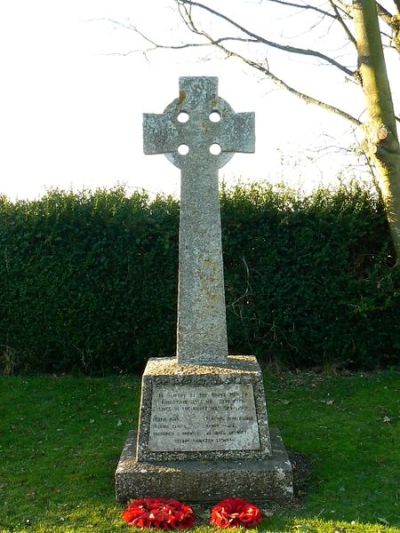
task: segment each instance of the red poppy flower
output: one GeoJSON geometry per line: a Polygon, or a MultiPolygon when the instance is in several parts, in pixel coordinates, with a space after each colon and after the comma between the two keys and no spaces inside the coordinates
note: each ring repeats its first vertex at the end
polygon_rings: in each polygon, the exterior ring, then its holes
{"type": "Polygon", "coordinates": [[[171,499],[161,498],[144,498],[131,501],[127,509],[123,512],[122,517],[128,525],[140,528],[154,528],[167,530],[186,529],[193,526],[195,519],[193,511],[189,506],[171,499]]]}
{"type": "Polygon", "coordinates": [[[239,527],[243,526],[248,528],[250,527],[254,527],[260,524],[262,520],[262,512],[257,506],[239,498],[229,498],[220,502],[211,509],[211,524],[215,525],[221,528],[239,527]]]}

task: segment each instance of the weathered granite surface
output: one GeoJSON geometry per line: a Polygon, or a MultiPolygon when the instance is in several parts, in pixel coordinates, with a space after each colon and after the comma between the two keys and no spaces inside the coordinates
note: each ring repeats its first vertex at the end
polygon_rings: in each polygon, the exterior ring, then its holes
{"type": "Polygon", "coordinates": [[[254,152],[255,139],[254,132],[254,113],[235,113],[229,104],[217,95],[218,81],[217,77],[182,77],[179,81],[179,97],[167,106],[163,114],[145,114],[143,123],[144,135],[144,153],[149,154],[165,154],[181,171],[179,250],[178,316],[177,331],[177,357],[180,363],[212,364],[225,364],[228,353],[221,236],[221,228],[218,183],[218,169],[228,162],[235,152],[254,152]],[[220,154],[210,153],[210,146],[220,146],[220,154]],[[179,151],[183,145],[189,150],[185,156],[179,151]],[[212,113],[221,120],[212,121],[212,113]],[[185,114],[186,122],[181,122],[181,115],[185,114]]]}
{"type": "Polygon", "coordinates": [[[254,356],[228,356],[227,364],[220,366],[180,365],[175,358],[153,358],[149,360],[143,375],[137,454],[138,461],[156,461],[226,459],[260,459],[270,456],[271,450],[265,397],[261,370],[254,356]]]}
{"type": "Polygon", "coordinates": [[[116,471],[116,494],[118,502],[125,503],[130,499],[145,497],[167,497],[189,502],[216,502],[229,497],[238,497],[255,502],[260,501],[284,503],[293,499],[293,483],[292,468],[278,431],[271,428],[272,455],[266,459],[260,460],[188,461],[169,461],[164,463],[140,462],[136,461],[136,434],[132,430],[129,434],[116,471]]]}

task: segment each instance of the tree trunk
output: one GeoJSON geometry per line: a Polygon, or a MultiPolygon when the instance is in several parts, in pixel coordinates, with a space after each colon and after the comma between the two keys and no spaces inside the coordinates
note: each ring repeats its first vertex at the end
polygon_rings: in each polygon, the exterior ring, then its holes
{"type": "Polygon", "coordinates": [[[383,50],[375,0],[353,0],[353,13],[359,64],[359,71],[369,117],[369,121],[366,127],[367,152],[377,170],[377,176],[384,203],[397,261],[396,265],[400,264],[400,148],[394,109],[383,50]]]}

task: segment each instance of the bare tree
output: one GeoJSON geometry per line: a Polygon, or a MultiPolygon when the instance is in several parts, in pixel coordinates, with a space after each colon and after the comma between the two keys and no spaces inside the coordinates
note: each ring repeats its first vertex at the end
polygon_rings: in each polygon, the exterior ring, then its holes
{"type": "MultiPolygon", "coordinates": [[[[383,50],[378,20],[376,2],[372,0],[353,0],[353,7],[354,23],[358,55],[360,81],[365,99],[369,120],[366,126],[366,151],[377,169],[378,180],[394,245],[398,266],[400,257],[400,147],[395,114],[383,50]]],[[[396,48],[400,53],[398,25],[394,41],[396,48]]],[[[396,6],[399,10],[400,1],[396,0],[396,6]]],[[[398,11],[396,19],[400,22],[398,11]]]]}
{"type": "Polygon", "coordinates": [[[238,59],[280,87],[306,102],[320,107],[341,117],[356,127],[362,127],[366,136],[362,148],[376,170],[376,176],[385,207],[398,265],[400,264],[400,147],[395,114],[384,51],[400,56],[400,0],[322,0],[318,3],[304,0],[259,0],[260,19],[265,21],[273,7],[298,18],[298,33],[295,43],[282,35],[285,24],[281,22],[281,34],[277,36],[268,24],[263,32],[253,29],[258,21],[240,22],[232,15],[217,9],[214,2],[193,0],[175,0],[180,17],[193,36],[193,42],[175,43],[161,43],[133,27],[148,43],[148,50],[165,48],[178,50],[211,46],[220,50],[226,57],[238,59]],[[357,88],[364,96],[367,119],[362,122],[349,106],[330,101],[322,80],[311,92],[303,89],[300,79],[289,80],[287,72],[279,68],[279,63],[269,60],[276,53],[283,54],[328,67],[346,81],[349,92],[357,88]],[[318,38],[309,39],[314,31],[319,31],[318,38]],[[332,40],[337,41],[337,47],[332,51],[332,40]]]}

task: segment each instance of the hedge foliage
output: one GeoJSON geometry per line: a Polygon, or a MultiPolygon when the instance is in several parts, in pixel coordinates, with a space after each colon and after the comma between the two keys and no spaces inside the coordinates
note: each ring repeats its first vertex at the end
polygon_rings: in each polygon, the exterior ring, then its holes
{"type": "MultiPolygon", "coordinates": [[[[95,374],[141,369],[148,356],[174,355],[175,350],[179,202],[169,197],[159,197],[151,201],[144,191],[127,196],[122,188],[76,193],[53,191],[40,200],[11,202],[0,196],[0,372],[80,372],[95,374]]],[[[375,368],[398,363],[400,351],[400,274],[392,267],[391,244],[381,204],[372,192],[356,185],[334,191],[319,190],[307,198],[301,198],[285,188],[275,189],[262,184],[222,191],[221,198],[228,332],[231,353],[255,354],[261,362],[274,362],[291,367],[338,365],[354,368],[375,368]]]]}

